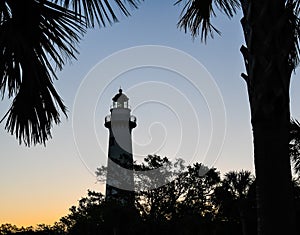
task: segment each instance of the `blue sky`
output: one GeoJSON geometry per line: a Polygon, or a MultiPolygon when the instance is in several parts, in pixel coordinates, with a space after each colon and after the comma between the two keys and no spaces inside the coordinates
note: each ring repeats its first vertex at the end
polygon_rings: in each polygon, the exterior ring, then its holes
{"type": "MultiPolygon", "coordinates": [[[[94,109],[94,116],[90,117],[93,122],[93,133],[82,136],[80,146],[86,146],[85,153],[78,152],[74,138],[74,125],[73,120],[75,98],[84,79],[97,64],[112,54],[128,48],[146,45],[155,45],[175,48],[197,59],[206,69],[215,82],[222,96],[226,113],[226,136],[222,150],[215,165],[222,172],[242,169],[253,170],[253,155],[249,108],[246,86],[240,75],[245,70],[239,49],[243,42],[243,36],[239,21],[241,17],[239,14],[229,21],[221,12],[213,22],[222,33],[222,37],[215,35],[215,39],[209,39],[205,45],[198,38],[193,41],[189,34],[185,34],[176,27],[181,7],[173,6],[173,1],[152,0],[144,2],[138,10],[133,11],[131,18],[120,17],[120,22],[111,27],[89,30],[79,45],[80,53],[75,61],[66,65],[63,71],[57,73],[60,79],[54,83],[69,109],[68,119],[62,118],[62,124],[53,127],[53,138],[47,143],[47,147],[39,146],[29,148],[19,145],[15,138],[4,131],[4,122],[0,127],[0,137],[2,152],[0,160],[0,182],[1,186],[0,201],[0,223],[12,223],[20,225],[27,225],[39,223],[51,223],[67,213],[69,207],[77,203],[78,199],[86,194],[87,189],[103,190],[102,186],[97,183],[92,171],[100,164],[105,163],[105,156],[108,140],[108,133],[103,124],[105,115],[109,114],[110,101],[121,85],[125,93],[129,96],[133,114],[138,117],[138,126],[133,132],[134,149],[141,155],[156,153],[175,159],[177,146],[183,143],[177,137],[194,140],[192,125],[198,117],[201,130],[200,141],[202,145],[199,155],[209,143],[207,139],[214,124],[210,122],[209,109],[204,97],[198,94],[184,80],[181,76],[171,71],[159,68],[141,68],[128,71],[114,79],[108,87],[101,87],[101,80],[106,74],[99,73],[99,91],[105,90],[98,95],[94,109]],[[167,99],[174,96],[176,106],[165,106],[158,102],[141,103],[151,100],[167,99]],[[178,120],[186,114],[191,122],[184,122],[179,125],[178,120]],[[180,133],[180,125],[190,130],[191,135],[180,133]],[[89,149],[89,143],[99,144],[95,148],[89,149]],[[159,146],[166,139],[165,145],[159,146]]],[[[296,105],[300,95],[299,73],[293,76],[291,88],[291,109],[293,117],[300,118],[300,107],[296,105]]],[[[82,120],[83,131],[86,124],[84,115],[76,115],[77,124],[82,120]]],[[[179,155],[189,163],[189,151],[182,151],[179,155]]],[[[4,114],[8,104],[3,100],[0,114],[4,114]]],[[[84,110],[84,108],[75,104],[75,108],[84,110]]],[[[75,129],[76,134],[82,134],[75,129]]]]}

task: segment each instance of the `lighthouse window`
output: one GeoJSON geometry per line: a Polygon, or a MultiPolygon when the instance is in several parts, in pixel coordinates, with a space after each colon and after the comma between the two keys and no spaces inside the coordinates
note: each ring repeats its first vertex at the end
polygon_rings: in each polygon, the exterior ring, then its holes
{"type": "Polygon", "coordinates": [[[126,101],[122,102],[113,102],[113,108],[128,108],[128,102],[126,101]]]}
{"type": "Polygon", "coordinates": [[[120,104],[118,102],[114,102],[113,105],[114,108],[116,108],[120,107],[120,104]]]}

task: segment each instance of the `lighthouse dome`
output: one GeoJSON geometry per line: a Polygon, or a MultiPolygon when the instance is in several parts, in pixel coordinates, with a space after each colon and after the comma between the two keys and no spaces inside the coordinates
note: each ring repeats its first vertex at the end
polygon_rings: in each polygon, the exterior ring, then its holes
{"type": "Polygon", "coordinates": [[[129,99],[126,95],[122,93],[122,89],[120,87],[119,92],[119,93],[115,95],[112,99],[114,102],[120,102],[118,103],[127,102],[129,99]]]}
{"type": "Polygon", "coordinates": [[[113,100],[113,104],[112,108],[115,109],[115,108],[120,109],[120,108],[122,109],[126,108],[124,109],[129,109],[128,101],[129,99],[126,95],[122,93],[122,89],[120,87],[119,92],[119,93],[115,95],[112,99],[113,100]]]}

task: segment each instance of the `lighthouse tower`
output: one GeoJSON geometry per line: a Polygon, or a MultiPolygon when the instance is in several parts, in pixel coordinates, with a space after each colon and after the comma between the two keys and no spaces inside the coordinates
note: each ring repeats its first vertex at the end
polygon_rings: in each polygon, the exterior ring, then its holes
{"type": "Polygon", "coordinates": [[[122,89],[119,89],[119,93],[112,98],[113,103],[110,109],[111,114],[105,117],[105,127],[109,129],[108,163],[107,168],[106,193],[106,200],[111,201],[115,201],[122,204],[133,205],[134,201],[134,190],[133,165],[132,142],[131,137],[132,129],[136,127],[136,117],[131,115],[131,110],[128,103],[128,97],[122,93],[122,89]]]}

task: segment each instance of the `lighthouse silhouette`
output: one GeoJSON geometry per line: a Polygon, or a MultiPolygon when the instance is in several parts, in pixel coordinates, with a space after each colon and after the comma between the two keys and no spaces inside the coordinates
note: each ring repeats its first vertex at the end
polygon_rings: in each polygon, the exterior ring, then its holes
{"type": "Polygon", "coordinates": [[[105,126],[109,131],[108,161],[107,168],[106,191],[106,201],[112,201],[126,205],[133,205],[134,201],[134,186],[133,165],[132,142],[131,135],[132,131],[136,126],[136,117],[131,114],[131,110],[128,102],[129,98],[123,93],[121,87],[118,92],[112,99],[113,103],[110,109],[111,114],[105,117],[105,126]]]}

